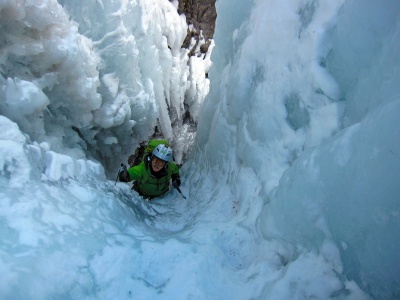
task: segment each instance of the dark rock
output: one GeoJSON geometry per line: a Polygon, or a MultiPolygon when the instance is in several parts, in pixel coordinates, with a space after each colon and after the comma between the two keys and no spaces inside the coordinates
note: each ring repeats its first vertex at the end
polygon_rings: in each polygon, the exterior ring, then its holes
{"type": "MultiPolygon", "coordinates": [[[[204,39],[200,49],[202,53],[206,53],[211,42],[210,41],[213,37],[215,29],[215,23],[217,15],[215,5],[215,0],[179,0],[178,13],[186,15],[187,25],[193,25],[194,31],[188,29],[188,33],[182,47],[189,48],[191,38],[194,37],[197,43],[201,42],[200,41],[200,30],[204,39]]],[[[192,50],[190,55],[194,54],[192,50]]]]}

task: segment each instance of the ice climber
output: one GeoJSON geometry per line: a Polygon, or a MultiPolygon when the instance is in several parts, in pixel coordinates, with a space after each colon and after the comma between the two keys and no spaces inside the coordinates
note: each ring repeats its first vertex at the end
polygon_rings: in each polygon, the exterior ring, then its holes
{"type": "Polygon", "coordinates": [[[155,147],[153,151],[144,155],[143,159],[139,165],[131,167],[128,169],[124,166],[119,174],[119,180],[123,182],[128,182],[134,180],[132,187],[137,192],[146,199],[150,200],[166,193],[170,188],[170,183],[172,179],[172,185],[179,190],[179,187],[181,183],[178,166],[172,162],[173,152],[171,148],[164,144],[160,144],[155,147]]]}

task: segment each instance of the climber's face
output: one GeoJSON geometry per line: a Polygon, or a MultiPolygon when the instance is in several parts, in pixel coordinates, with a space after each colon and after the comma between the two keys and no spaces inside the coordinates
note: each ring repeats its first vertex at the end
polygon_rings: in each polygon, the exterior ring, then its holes
{"type": "Polygon", "coordinates": [[[165,166],[167,162],[156,157],[153,157],[152,160],[151,165],[154,172],[158,172],[165,166]]]}

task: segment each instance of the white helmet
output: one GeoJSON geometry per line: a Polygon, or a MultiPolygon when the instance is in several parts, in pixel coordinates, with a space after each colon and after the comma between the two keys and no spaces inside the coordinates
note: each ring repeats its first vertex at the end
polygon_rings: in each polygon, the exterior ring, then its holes
{"type": "Polygon", "coordinates": [[[160,159],[168,162],[172,161],[172,149],[163,144],[159,144],[153,151],[152,154],[156,157],[160,159]]]}

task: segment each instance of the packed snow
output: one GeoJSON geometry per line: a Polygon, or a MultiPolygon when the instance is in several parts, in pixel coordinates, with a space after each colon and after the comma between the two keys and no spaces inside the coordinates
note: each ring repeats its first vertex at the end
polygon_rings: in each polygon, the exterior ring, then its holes
{"type": "Polygon", "coordinates": [[[189,49],[180,48],[189,28],[184,16],[177,14],[177,1],[157,0],[89,1],[57,0],[0,0],[0,247],[0,299],[398,299],[400,295],[400,120],[400,5],[398,1],[349,0],[331,1],[299,0],[218,0],[216,32],[208,53],[189,56],[189,49]],[[146,141],[154,132],[155,128],[174,145],[177,163],[181,163],[182,192],[187,201],[175,190],[152,202],[146,202],[125,183],[116,182],[117,170],[141,142],[146,141]]]}

